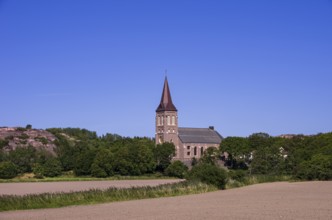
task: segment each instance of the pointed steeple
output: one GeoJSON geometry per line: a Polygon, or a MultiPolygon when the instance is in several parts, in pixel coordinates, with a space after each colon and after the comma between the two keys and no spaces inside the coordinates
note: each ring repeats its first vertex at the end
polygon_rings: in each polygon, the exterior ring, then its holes
{"type": "Polygon", "coordinates": [[[156,112],[167,111],[177,111],[177,110],[172,101],[172,100],[168,83],[167,77],[166,75],[163,90],[163,91],[160,103],[156,111],[156,112]]]}

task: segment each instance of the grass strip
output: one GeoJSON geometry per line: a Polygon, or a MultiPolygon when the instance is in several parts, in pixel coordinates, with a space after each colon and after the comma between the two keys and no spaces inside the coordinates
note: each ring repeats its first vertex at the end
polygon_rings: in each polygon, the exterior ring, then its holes
{"type": "Polygon", "coordinates": [[[22,196],[10,195],[4,195],[0,196],[0,211],[47,208],[54,208],[74,205],[93,204],[111,202],[133,200],[152,198],[167,197],[202,193],[219,190],[216,187],[198,182],[185,181],[180,183],[170,184],[166,184],[153,187],[145,186],[147,187],[135,187],[127,189],[110,188],[106,190],[101,190],[95,189],[87,191],[83,191],[67,193],[50,193],[26,195],[22,196]]]}
{"type": "Polygon", "coordinates": [[[46,177],[41,179],[35,178],[19,178],[21,177],[10,179],[0,179],[0,183],[8,183],[29,182],[57,182],[62,181],[60,182],[69,181],[93,181],[122,180],[141,180],[162,179],[177,179],[173,177],[162,176],[158,175],[148,175],[146,176],[115,176],[104,178],[88,177],[90,176],[84,177],[68,176],[50,177],[46,177]]]}
{"type": "Polygon", "coordinates": [[[255,184],[272,182],[291,181],[296,181],[291,177],[293,176],[285,175],[250,175],[252,176],[247,176],[240,180],[237,180],[229,179],[226,185],[226,189],[229,189],[241,187],[255,184]]]}

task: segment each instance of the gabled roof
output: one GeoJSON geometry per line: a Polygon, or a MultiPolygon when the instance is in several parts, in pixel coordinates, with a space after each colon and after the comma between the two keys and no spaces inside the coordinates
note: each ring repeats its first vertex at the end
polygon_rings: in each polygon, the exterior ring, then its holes
{"type": "Polygon", "coordinates": [[[178,130],[179,134],[178,136],[182,143],[199,143],[216,144],[220,144],[222,140],[222,136],[216,131],[214,129],[208,128],[180,128],[179,126],[178,130]]]}
{"type": "Polygon", "coordinates": [[[173,104],[168,83],[167,77],[165,77],[165,80],[162,95],[160,103],[158,107],[157,108],[156,112],[167,111],[177,111],[177,110],[174,104],[173,104]]]}

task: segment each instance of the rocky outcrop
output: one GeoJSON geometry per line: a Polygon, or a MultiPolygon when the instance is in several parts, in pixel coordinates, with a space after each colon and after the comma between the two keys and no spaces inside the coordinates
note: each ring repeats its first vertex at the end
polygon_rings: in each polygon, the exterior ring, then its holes
{"type": "Polygon", "coordinates": [[[14,128],[4,127],[0,129],[0,148],[5,151],[9,151],[14,150],[19,147],[26,147],[31,146],[39,150],[45,150],[55,155],[55,150],[56,146],[53,142],[57,139],[53,134],[45,130],[35,129],[29,129],[18,127],[14,128]]]}

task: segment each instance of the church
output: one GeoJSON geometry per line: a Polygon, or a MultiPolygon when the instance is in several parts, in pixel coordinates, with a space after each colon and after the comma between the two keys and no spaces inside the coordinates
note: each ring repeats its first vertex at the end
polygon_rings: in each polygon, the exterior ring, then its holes
{"type": "Polygon", "coordinates": [[[156,110],[156,116],[155,125],[156,129],[155,138],[156,144],[161,144],[165,142],[170,142],[174,144],[176,151],[175,155],[174,160],[180,160],[184,162],[190,161],[193,157],[199,159],[203,154],[206,149],[210,147],[214,147],[218,148],[222,140],[222,136],[211,126],[208,128],[194,128],[178,127],[178,118],[177,109],[172,101],[170,90],[168,83],[167,77],[166,76],[164,83],[160,104],[158,106],[156,110]]]}

